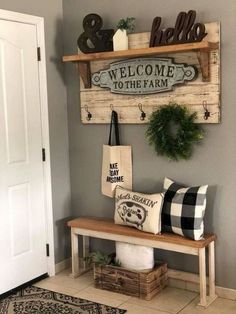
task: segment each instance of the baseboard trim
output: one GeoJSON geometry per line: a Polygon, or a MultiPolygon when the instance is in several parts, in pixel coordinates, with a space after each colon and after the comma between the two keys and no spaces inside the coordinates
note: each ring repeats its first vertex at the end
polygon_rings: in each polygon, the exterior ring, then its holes
{"type": "Polygon", "coordinates": [[[55,273],[57,274],[62,271],[66,269],[71,267],[71,258],[67,258],[69,259],[66,259],[56,264],[55,265],[55,273]]]}
{"type": "MultiPolygon", "coordinates": [[[[199,276],[196,274],[172,269],[168,269],[168,273],[169,283],[170,286],[187,290],[197,292],[199,292],[199,276]]],[[[219,297],[236,301],[236,290],[234,289],[227,288],[218,286],[216,286],[216,293],[219,297]]],[[[207,284],[208,282],[208,277],[207,279],[207,284]]]]}
{"type": "MultiPolygon", "coordinates": [[[[169,284],[170,286],[183,289],[196,292],[199,292],[199,277],[197,274],[176,270],[172,269],[168,269],[169,284]]],[[[236,290],[234,289],[227,288],[218,286],[216,286],[216,292],[219,297],[236,301],[236,290]]],[[[70,267],[71,267],[71,257],[60,262],[55,265],[55,270],[56,274],[70,267]]],[[[207,279],[207,284],[208,282],[208,277],[207,279]]]]}

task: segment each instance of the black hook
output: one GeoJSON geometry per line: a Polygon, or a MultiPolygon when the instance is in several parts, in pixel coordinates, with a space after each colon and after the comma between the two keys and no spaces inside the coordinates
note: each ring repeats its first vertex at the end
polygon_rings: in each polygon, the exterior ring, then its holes
{"type": "Polygon", "coordinates": [[[205,101],[203,101],[203,104],[202,104],[205,111],[204,114],[204,119],[207,120],[208,120],[209,116],[210,118],[211,113],[208,111],[207,106],[207,102],[205,101]]]}
{"type": "Polygon", "coordinates": [[[141,121],[145,120],[146,116],[146,114],[143,110],[142,108],[142,104],[140,104],[142,103],[138,104],[138,107],[141,112],[140,119],[141,121]]]}
{"type": "Polygon", "coordinates": [[[90,111],[89,113],[88,106],[86,105],[85,104],[84,108],[87,113],[87,118],[86,116],[87,121],[90,121],[92,119],[92,115],[90,111]]]}

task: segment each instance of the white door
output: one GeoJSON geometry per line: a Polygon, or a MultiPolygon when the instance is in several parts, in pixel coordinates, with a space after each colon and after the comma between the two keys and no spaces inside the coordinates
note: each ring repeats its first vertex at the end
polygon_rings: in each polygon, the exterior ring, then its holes
{"type": "Polygon", "coordinates": [[[35,25],[4,20],[0,20],[0,294],[5,292],[35,278],[47,272],[45,213],[43,175],[42,148],[42,136],[40,102],[39,75],[37,56],[37,34],[35,25]]]}

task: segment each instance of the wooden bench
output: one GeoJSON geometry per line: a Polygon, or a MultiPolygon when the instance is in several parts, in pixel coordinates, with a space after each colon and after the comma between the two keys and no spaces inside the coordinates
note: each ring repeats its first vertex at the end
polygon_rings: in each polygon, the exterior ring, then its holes
{"type": "Polygon", "coordinates": [[[79,258],[86,256],[89,252],[89,237],[90,237],[123,242],[177,252],[198,256],[199,260],[200,301],[199,305],[206,307],[216,299],[215,288],[215,240],[216,238],[214,234],[206,234],[203,240],[197,241],[184,238],[180,236],[168,233],[164,233],[160,235],[154,235],[149,233],[143,232],[131,227],[123,226],[114,224],[113,220],[96,218],[79,218],[70,221],[66,224],[71,228],[72,258],[72,276],[75,278],[87,270],[85,262],[82,262],[82,268],[79,264],[79,258]],[[209,282],[209,293],[207,296],[206,265],[206,248],[208,248],[209,282]],[[78,236],[81,235],[83,240],[83,250],[82,254],[79,253],[78,236]]]}

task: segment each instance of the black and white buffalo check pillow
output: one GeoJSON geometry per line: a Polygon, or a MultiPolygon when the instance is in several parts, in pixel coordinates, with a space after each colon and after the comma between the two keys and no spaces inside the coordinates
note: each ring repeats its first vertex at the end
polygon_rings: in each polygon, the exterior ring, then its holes
{"type": "Polygon", "coordinates": [[[206,196],[208,185],[195,187],[185,187],[176,183],[169,179],[165,177],[164,184],[164,193],[165,191],[164,202],[162,212],[162,231],[170,232],[195,240],[199,240],[203,238],[204,230],[204,217],[206,205],[206,196]]]}

